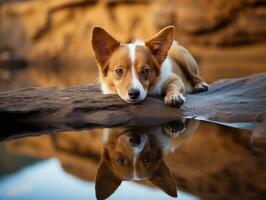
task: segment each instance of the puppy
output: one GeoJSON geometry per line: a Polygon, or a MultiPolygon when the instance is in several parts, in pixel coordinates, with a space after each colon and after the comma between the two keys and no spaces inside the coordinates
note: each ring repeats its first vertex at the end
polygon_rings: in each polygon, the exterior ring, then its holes
{"type": "Polygon", "coordinates": [[[162,30],[149,40],[145,41],[137,41],[127,44],[122,44],[115,39],[103,29],[99,27],[94,27],[92,34],[92,45],[96,59],[98,63],[99,73],[99,79],[103,94],[118,94],[124,100],[129,103],[138,103],[144,100],[147,95],[157,95],[164,96],[165,104],[173,106],[181,105],[185,102],[184,92],[200,92],[208,90],[208,86],[199,74],[199,70],[196,62],[188,50],[178,44],[174,39],[174,26],[168,26],[162,30]]]}
{"type": "Polygon", "coordinates": [[[126,128],[120,128],[104,129],[103,136],[104,147],[99,167],[97,172],[95,190],[96,188],[96,196],[98,200],[107,199],[118,187],[122,181],[127,181],[148,179],[153,184],[171,196],[176,197],[177,195],[176,183],[168,167],[163,158],[168,152],[180,146],[197,128],[198,122],[194,120],[188,120],[184,123],[181,122],[169,123],[161,127],[147,128],[140,127],[126,128]]]}

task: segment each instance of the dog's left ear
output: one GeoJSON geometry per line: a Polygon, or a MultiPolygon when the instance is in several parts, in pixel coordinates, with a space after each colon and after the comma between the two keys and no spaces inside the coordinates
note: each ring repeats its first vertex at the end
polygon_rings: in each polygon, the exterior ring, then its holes
{"type": "Polygon", "coordinates": [[[106,150],[107,149],[104,149],[103,156],[97,171],[95,187],[96,195],[97,200],[102,200],[106,199],[118,188],[122,181],[122,180],[117,177],[112,171],[110,167],[107,162],[108,158],[108,154],[106,150]]]}
{"type": "Polygon", "coordinates": [[[167,56],[169,50],[173,42],[174,38],[175,31],[174,26],[167,26],[158,33],[153,37],[147,41],[146,40],[145,44],[150,50],[155,57],[159,64],[162,64],[163,60],[164,61],[167,56]]]}
{"type": "Polygon", "coordinates": [[[98,62],[100,66],[100,69],[104,76],[106,76],[108,69],[107,63],[112,54],[117,47],[119,47],[120,43],[115,39],[101,27],[94,27],[92,33],[92,45],[95,55],[96,59],[98,62]]]}
{"type": "Polygon", "coordinates": [[[175,181],[170,172],[168,167],[167,166],[164,161],[161,161],[161,163],[159,167],[155,172],[151,178],[149,178],[149,181],[159,188],[163,190],[164,192],[173,197],[177,197],[177,190],[175,181]]]}

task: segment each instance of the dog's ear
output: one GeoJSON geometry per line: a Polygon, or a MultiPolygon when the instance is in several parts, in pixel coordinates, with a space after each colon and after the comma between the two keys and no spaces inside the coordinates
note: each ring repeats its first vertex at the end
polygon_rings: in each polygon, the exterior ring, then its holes
{"type": "Polygon", "coordinates": [[[170,172],[168,167],[167,166],[164,161],[161,161],[161,162],[158,168],[149,180],[149,181],[162,190],[169,195],[173,197],[177,197],[177,192],[176,185],[175,181],[170,172]]]}
{"type": "Polygon", "coordinates": [[[146,40],[145,44],[150,50],[155,57],[159,64],[162,64],[163,60],[164,61],[167,56],[169,50],[173,42],[174,38],[175,31],[174,26],[167,26],[158,33],[153,37],[147,41],[146,40]]]}
{"type": "Polygon", "coordinates": [[[99,27],[94,27],[92,33],[92,45],[95,55],[96,59],[100,66],[100,69],[103,75],[106,76],[108,69],[107,63],[113,52],[120,44],[117,40],[112,37],[112,36],[103,29],[99,27]]]}
{"type": "Polygon", "coordinates": [[[108,154],[106,150],[105,149],[97,171],[95,187],[96,195],[97,200],[103,200],[107,198],[118,188],[122,181],[122,180],[117,177],[112,171],[110,167],[107,162],[108,156],[108,154]]]}

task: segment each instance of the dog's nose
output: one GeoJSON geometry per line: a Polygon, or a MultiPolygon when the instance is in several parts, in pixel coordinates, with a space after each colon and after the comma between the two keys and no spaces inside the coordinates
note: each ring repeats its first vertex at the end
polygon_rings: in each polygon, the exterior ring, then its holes
{"type": "Polygon", "coordinates": [[[140,91],[137,89],[131,88],[128,90],[128,94],[131,99],[137,99],[140,95],[140,91]]]}
{"type": "Polygon", "coordinates": [[[140,137],[138,136],[131,136],[129,139],[129,144],[131,147],[135,147],[139,145],[140,145],[141,141],[140,137]]]}

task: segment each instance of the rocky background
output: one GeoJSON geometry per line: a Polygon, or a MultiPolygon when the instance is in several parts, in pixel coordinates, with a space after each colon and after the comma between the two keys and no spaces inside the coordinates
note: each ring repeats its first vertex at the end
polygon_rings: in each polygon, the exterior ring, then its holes
{"type": "MultiPolygon", "coordinates": [[[[66,86],[83,84],[97,81],[97,69],[93,56],[90,42],[91,38],[91,30],[93,26],[102,26],[122,42],[129,41],[134,38],[141,38],[146,39],[150,37],[163,27],[171,24],[176,26],[176,40],[190,50],[199,63],[203,77],[209,82],[224,78],[238,77],[266,71],[266,1],[262,0],[175,0],[82,0],[0,0],[0,89],[7,89],[30,86],[66,86]]],[[[199,129],[188,142],[167,158],[169,165],[173,171],[179,188],[197,195],[203,199],[261,199],[266,196],[265,174],[266,158],[263,154],[253,151],[250,146],[249,133],[235,129],[202,123],[199,129]]],[[[74,132],[33,138],[28,138],[4,143],[5,148],[0,149],[1,166],[15,170],[26,164],[25,159],[19,161],[17,155],[34,157],[29,161],[53,157],[59,158],[64,169],[69,172],[83,179],[93,181],[101,151],[101,140],[99,129],[91,132],[78,133],[74,132]]],[[[2,173],[11,173],[9,169],[2,173]]]]}
{"type": "Polygon", "coordinates": [[[0,18],[0,65],[0,88],[7,88],[22,87],[27,85],[44,86],[60,86],[81,84],[93,81],[97,78],[96,74],[97,70],[93,56],[90,42],[91,38],[91,31],[93,26],[101,26],[113,34],[118,40],[125,42],[135,38],[147,39],[163,27],[171,24],[176,26],[176,41],[190,49],[199,62],[203,76],[209,83],[221,78],[237,77],[259,72],[266,71],[266,57],[265,53],[266,45],[266,0],[240,0],[236,1],[226,0],[157,0],[153,1],[147,0],[47,0],[0,0],[0,7],[1,11],[0,18]]]}

